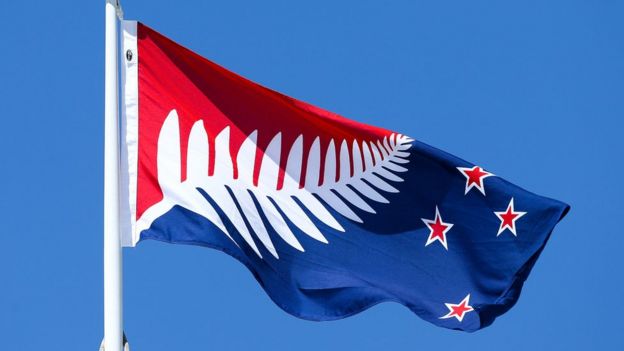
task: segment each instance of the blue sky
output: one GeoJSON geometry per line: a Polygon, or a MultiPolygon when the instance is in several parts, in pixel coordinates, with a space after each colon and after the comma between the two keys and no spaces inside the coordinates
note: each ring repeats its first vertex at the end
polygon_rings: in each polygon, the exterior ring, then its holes
{"type": "MultiPolygon", "coordinates": [[[[274,305],[243,265],[223,253],[203,248],[146,242],[125,251],[125,327],[134,350],[232,350],[252,348],[263,350],[405,350],[438,349],[521,350],[623,349],[624,279],[622,220],[624,129],[624,40],[623,3],[614,1],[431,2],[395,1],[388,5],[380,1],[197,1],[126,0],[123,4],[127,19],[138,19],[180,43],[234,71],[269,87],[357,120],[397,130],[482,166],[533,192],[568,202],[573,209],[558,226],[527,282],[518,304],[488,328],[471,335],[428,325],[399,304],[386,303],[341,321],[318,323],[295,319],[274,305]]],[[[104,1],[85,1],[5,2],[1,15],[0,95],[2,103],[0,138],[0,334],[4,350],[96,350],[102,337],[102,229],[104,1]]]]}

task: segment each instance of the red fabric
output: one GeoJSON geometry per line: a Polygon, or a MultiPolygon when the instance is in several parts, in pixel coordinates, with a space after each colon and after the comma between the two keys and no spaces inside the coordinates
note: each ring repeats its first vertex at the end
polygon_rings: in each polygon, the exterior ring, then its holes
{"type": "MultiPolygon", "coordinates": [[[[389,131],[353,121],[261,86],[229,71],[179,45],[139,22],[137,32],[139,61],[138,74],[139,98],[139,137],[137,195],[137,219],[148,208],[162,199],[162,193],[158,185],[156,157],[158,136],[163,122],[171,110],[177,110],[180,122],[182,171],[182,181],[186,176],[186,148],[191,126],[201,118],[209,135],[210,150],[214,150],[214,137],[228,125],[231,129],[231,152],[236,176],[236,155],[241,144],[254,130],[258,130],[258,149],[256,164],[260,162],[263,150],[278,132],[282,132],[282,144],[281,171],[277,187],[282,185],[285,162],[290,147],[298,136],[303,134],[304,150],[303,160],[307,160],[307,151],[316,137],[320,137],[322,156],[330,140],[335,139],[337,153],[343,140],[347,140],[350,146],[353,140],[377,140],[389,135],[389,131]]],[[[214,153],[210,153],[209,173],[213,173],[214,153]]],[[[256,182],[260,170],[256,165],[254,178],[256,182]]],[[[323,174],[319,169],[321,182],[323,174]]],[[[306,171],[304,162],[303,176],[306,171]]]]}

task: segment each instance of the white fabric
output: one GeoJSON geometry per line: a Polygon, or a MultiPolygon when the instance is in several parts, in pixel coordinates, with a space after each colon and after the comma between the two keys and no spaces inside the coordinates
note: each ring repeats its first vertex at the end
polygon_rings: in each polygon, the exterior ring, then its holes
{"type": "Polygon", "coordinates": [[[121,143],[120,206],[120,222],[121,242],[122,246],[134,246],[138,240],[138,233],[134,232],[136,213],[137,164],[138,142],[138,62],[139,58],[137,47],[137,21],[121,21],[123,33],[121,56],[122,101],[121,116],[122,120],[121,127],[121,143]]]}

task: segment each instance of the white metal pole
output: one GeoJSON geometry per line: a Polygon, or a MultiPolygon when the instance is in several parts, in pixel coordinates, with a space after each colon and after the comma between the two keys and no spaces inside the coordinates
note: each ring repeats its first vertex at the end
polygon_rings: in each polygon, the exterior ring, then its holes
{"type": "Polygon", "coordinates": [[[122,317],[122,257],[119,224],[119,150],[118,93],[118,23],[116,14],[117,0],[106,0],[105,48],[105,81],[104,170],[104,343],[106,351],[122,351],[123,326],[122,317]]]}

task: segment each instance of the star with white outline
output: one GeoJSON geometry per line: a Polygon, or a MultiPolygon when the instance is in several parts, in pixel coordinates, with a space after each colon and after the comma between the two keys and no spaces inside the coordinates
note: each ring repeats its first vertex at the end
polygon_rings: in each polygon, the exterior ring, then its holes
{"type": "Polygon", "coordinates": [[[428,239],[425,245],[425,247],[436,241],[440,242],[447,251],[448,249],[446,237],[447,232],[454,226],[450,223],[445,223],[442,219],[437,205],[436,210],[435,217],[433,220],[422,218],[421,219],[427,226],[429,228],[430,232],[428,239]]]}
{"type": "Polygon", "coordinates": [[[515,236],[517,236],[516,229],[516,221],[528,212],[515,211],[514,206],[514,200],[512,197],[505,211],[496,211],[494,212],[501,221],[500,227],[498,231],[497,236],[507,229],[515,236]]]}
{"type": "Polygon", "coordinates": [[[465,195],[473,188],[478,189],[485,197],[484,179],[491,176],[495,175],[484,170],[478,166],[474,166],[473,168],[457,167],[457,168],[466,178],[465,195]]]}
{"type": "Polygon", "coordinates": [[[466,313],[474,311],[473,307],[469,305],[470,295],[469,293],[459,304],[445,303],[446,307],[450,310],[447,314],[438,319],[446,319],[454,317],[461,323],[466,313]]]}

